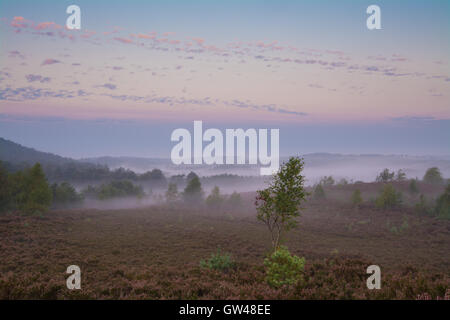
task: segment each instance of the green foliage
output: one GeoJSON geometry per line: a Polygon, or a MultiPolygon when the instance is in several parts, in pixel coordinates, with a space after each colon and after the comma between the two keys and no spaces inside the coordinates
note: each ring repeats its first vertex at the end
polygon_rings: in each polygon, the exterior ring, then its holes
{"type": "Polygon", "coordinates": [[[8,177],[8,186],[10,194],[10,204],[11,208],[20,210],[22,212],[28,214],[41,214],[47,211],[52,202],[52,193],[40,164],[36,163],[34,166],[23,171],[19,171],[13,174],[8,177]]]}
{"type": "Polygon", "coordinates": [[[228,203],[232,208],[236,208],[242,205],[242,199],[240,194],[236,192],[233,192],[228,199],[228,203]]]}
{"type": "Polygon", "coordinates": [[[55,183],[51,186],[53,198],[53,203],[60,204],[69,204],[79,202],[83,199],[81,195],[77,193],[74,187],[68,183],[67,182],[63,182],[60,184],[55,183]]]}
{"type": "Polygon", "coordinates": [[[450,220],[450,183],[446,188],[444,193],[438,198],[436,202],[435,213],[439,218],[450,220]]]}
{"type": "Polygon", "coordinates": [[[224,201],[224,198],[221,196],[219,187],[217,186],[215,186],[212,190],[210,195],[207,197],[205,201],[208,208],[213,209],[219,209],[222,205],[224,201]]]}
{"type": "Polygon", "coordinates": [[[126,180],[118,180],[103,184],[97,187],[89,186],[82,191],[83,196],[89,198],[95,198],[103,200],[114,198],[125,197],[143,197],[144,193],[141,186],[135,185],[130,181],[126,180]]]}
{"type": "Polygon", "coordinates": [[[283,164],[277,173],[273,175],[272,180],[268,188],[257,191],[257,195],[255,203],[257,212],[257,218],[266,224],[271,234],[272,240],[273,250],[277,250],[279,243],[281,234],[296,226],[296,219],[300,214],[300,207],[305,198],[306,194],[304,188],[304,176],[301,175],[304,165],[303,159],[291,157],[288,162],[283,164]]]}
{"type": "Polygon", "coordinates": [[[401,192],[397,192],[394,187],[390,184],[388,184],[383,187],[381,194],[376,198],[375,203],[376,206],[381,209],[391,209],[396,208],[400,206],[402,202],[402,196],[401,192]]]}
{"type": "Polygon", "coordinates": [[[324,199],[325,197],[325,192],[321,184],[318,184],[314,189],[314,194],[313,192],[314,199],[319,200],[324,199]]]}
{"type": "Polygon", "coordinates": [[[210,259],[200,261],[200,267],[210,269],[210,270],[227,271],[236,267],[234,266],[236,265],[231,256],[231,254],[227,253],[221,253],[220,249],[219,248],[216,253],[211,255],[210,259]]]}
{"type": "Polygon", "coordinates": [[[444,180],[439,169],[436,167],[432,167],[427,170],[423,178],[423,181],[430,184],[437,184],[435,185],[443,184],[444,180]]]}
{"type": "Polygon", "coordinates": [[[199,179],[198,175],[195,172],[191,171],[186,177],[186,182],[189,183],[192,179],[197,178],[199,179]]]}
{"type": "Polygon", "coordinates": [[[178,189],[176,184],[174,183],[169,183],[168,188],[168,189],[165,194],[166,201],[169,203],[172,203],[178,200],[178,189]]]}
{"type": "Polygon", "coordinates": [[[188,182],[187,185],[184,190],[183,194],[183,198],[185,202],[192,204],[197,204],[201,202],[203,197],[203,192],[199,178],[195,173],[191,172],[188,176],[192,174],[193,174],[191,179],[189,180],[188,178],[188,182]]]}
{"type": "Polygon", "coordinates": [[[167,180],[163,173],[160,169],[153,169],[152,171],[148,171],[139,176],[139,179],[143,181],[147,181],[157,185],[163,186],[167,185],[167,180]]]}
{"type": "Polygon", "coordinates": [[[412,179],[409,184],[409,191],[412,195],[416,195],[419,191],[417,185],[417,179],[412,179]]]}
{"type": "Polygon", "coordinates": [[[377,176],[376,181],[379,182],[388,182],[393,180],[395,175],[395,172],[390,172],[390,170],[386,168],[377,176]]]}
{"type": "Polygon", "coordinates": [[[363,201],[361,195],[361,191],[359,189],[355,189],[353,193],[351,199],[352,204],[354,207],[358,207],[362,202],[363,201]]]}
{"type": "Polygon", "coordinates": [[[4,167],[3,166],[1,162],[0,163],[0,212],[2,212],[8,209],[10,204],[10,200],[11,192],[9,184],[9,177],[8,173],[4,167]]]}
{"type": "Polygon", "coordinates": [[[275,288],[278,288],[284,286],[295,285],[303,280],[304,269],[305,263],[305,259],[294,255],[291,255],[289,251],[285,246],[281,246],[267,258],[263,261],[266,268],[266,280],[269,285],[275,288]]]}

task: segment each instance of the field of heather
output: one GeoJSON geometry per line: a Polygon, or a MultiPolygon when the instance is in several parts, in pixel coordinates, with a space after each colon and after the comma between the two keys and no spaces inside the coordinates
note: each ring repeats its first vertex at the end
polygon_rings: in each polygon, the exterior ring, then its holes
{"type": "MultiPolygon", "coordinates": [[[[357,209],[342,199],[349,198],[352,186],[334,187],[327,190],[327,198],[320,201],[309,199],[299,220],[299,226],[285,237],[284,242],[292,253],[306,259],[304,281],[294,286],[275,289],[266,284],[263,261],[270,248],[270,238],[263,224],[256,219],[252,202],[254,194],[244,194],[245,203],[241,210],[213,212],[204,209],[189,209],[181,207],[153,206],[137,209],[109,210],[82,209],[78,210],[52,211],[42,216],[25,216],[13,213],[0,216],[0,299],[407,299],[448,298],[450,294],[450,221],[428,216],[406,206],[401,209],[388,211],[376,209],[370,202],[371,193],[379,189],[376,183],[359,185],[366,203],[357,209]],[[200,262],[219,249],[231,254],[236,263],[233,269],[222,272],[201,268],[200,262]],[[368,290],[366,284],[366,267],[372,264],[381,266],[381,290],[368,290]],[[81,290],[67,290],[66,285],[66,267],[77,264],[81,269],[81,290]]],[[[438,193],[442,191],[430,189],[429,193],[438,193]]]]}

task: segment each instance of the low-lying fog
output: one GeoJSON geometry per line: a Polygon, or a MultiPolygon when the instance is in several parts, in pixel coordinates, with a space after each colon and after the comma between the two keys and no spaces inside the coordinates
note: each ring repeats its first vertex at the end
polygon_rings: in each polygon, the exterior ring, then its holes
{"type": "MultiPolygon", "coordinates": [[[[428,168],[433,167],[438,167],[445,178],[450,178],[450,158],[440,157],[424,157],[392,155],[350,155],[328,154],[309,154],[304,156],[305,164],[304,173],[306,177],[306,185],[311,186],[315,184],[324,176],[332,176],[336,182],[343,178],[350,182],[360,181],[369,182],[374,181],[377,175],[385,168],[395,171],[402,169],[406,174],[408,178],[422,178],[428,168]]],[[[118,158],[102,157],[104,158],[87,159],[83,160],[109,166],[112,170],[120,167],[132,170],[137,173],[141,173],[155,169],[161,169],[168,180],[175,175],[187,174],[192,171],[200,176],[203,190],[206,198],[214,186],[218,185],[222,194],[230,194],[235,191],[240,193],[251,192],[265,187],[270,177],[259,175],[259,166],[251,165],[235,165],[209,166],[205,165],[175,166],[169,160],[136,158],[118,158]],[[239,177],[228,175],[238,175],[239,177]]],[[[152,186],[142,182],[132,182],[142,186],[146,194],[142,199],[127,198],[100,200],[85,199],[82,206],[86,208],[109,209],[118,209],[143,207],[163,201],[166,188],[152,186]]],[[[186,183],[182,182],[177,185],[179,193],[183,191],[186,183]]],[[[76,185],[78,192],[87,185],[76,185]]],[[[288,159],[284,158],[281,162],[288,159]]]]}
{"type": "MultiPolygon", "coordinates": [[[[341,177],[348,180],[369,182],[374,181],[379,172],[386,168],[396,171],[402,169],[406,174],[408,178],[422,178],[428,168],[433,167],[438,167],[445,178],[450,177],[450,157],[438,157],[395,155],[347,155],[320,153],[304,155],[305,165],[304,173],[306,177],[308,186],[316,183],[324,176],[333,176],[337,182],[341,177]]],[[[84,161],[107,165],[112,169],[116,169],[122,167],[141,173],[157,168],[162,170],[166,177],[181,174],[186,174],[193,171],[202,177],[206,177],[223,174],[230,174],[244,176],[251,176],[261,178],[259,175],[259,166],[255,165],[181,165],[179,166],[172,164],[170,160],[139,158],[123,157],[114,158],[109,157],[84,159],[84,161]]],[[[237,186],[249,190],[254,190],[255,185],[251,184],[246,186],[237,186]]],[[[287,160],[287,158],[282,158],[280,162],[287,160]]]]}

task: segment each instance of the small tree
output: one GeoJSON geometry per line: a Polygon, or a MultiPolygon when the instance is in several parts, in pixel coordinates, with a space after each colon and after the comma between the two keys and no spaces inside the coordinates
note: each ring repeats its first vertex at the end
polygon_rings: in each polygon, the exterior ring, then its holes
{"type": "Polygon", "coordinates": [[[197,204],[201,202],[203,197],[203,190],[202,190],[200,181],[198,176],[194,174],[195,176],[192,177],[185,188],[183,194],[183,198],[185,202],[192,204],[197,204]]]}
{"type": "Polygon", "coordinates": [[[174,183],[169,183],[168,188],[168,189],[165,194],[166,201],[169,203],[173,203],[173,202],[177,201],[178,197],[178,189],[176,184],[174,183]]]}
{"type": "Polygon", "coordinates": [[[19,207],[20,210],[26,213],[43,213],[47,211],[52,202],[52,192],[48,184],[44,173],[40,164],[36,163],[33,167],[27,170],[24,175],[24,179],[22,181],[22,186],[23,196],[20,202],[19,207]]]}
{"type": "Polygon", "coordinates": [[[390,209],[395,208],[401,205],[402,201],[402,195],[401,193],[396,191],[394,187],[390,184],[386,184],[383,188],[381,193],[375,202],[376,206],[381,209],[390,209]]]}
{"type": "Polygon", "coordinates": [[[218,209],[222,206],[224,199],[221,195],[220,192],[220,190],[218,186],[215,186],[212,190],[210,195],[207,197],[205,201],[207,206],[211,209],[218,209]]]}
{"type": "Polygon", "coordinates": [[[443,184],[444,181],[442,175],[440,171],[437,167],[432,167],[427,170],[423,178],[423,181],[430,184],[443,184]]]}
{"type": "Polygon", "coordinates": [[[1,162],[0,163],[0,212],[2,212],[8,209],[10,203],[11,189],[10,191],[8,172],[4,168],[1,162]]]}
{"type": "Polygon", "coordinates": [[[450,219],[450,183],[446,188],[444,193],[438,198],[436,202],[435,213],[439,218],[446,219],[450,219]]]}
{"type": "Polygon", "coordinates": [[[52,194],[53,198],[53,203],[61,204],[66,205],[72,203],[80,202],[82,199],[82,195],[78,194],[74,187],[70,184],[66,182],[63,182],[60,184],[55,183],[51,185],[52,194]]]}
{"type": "Polygon", "coordinates": [[[279,170],[273,177],[269,187],[263,190],[258,190],[255,203],[257,212],[257,219],[265,223],[271,235],[272,245],[274,252],[279,246],[280,238],[283,233],[293,228],[297,225],[296,218],[300,215],[300,211],[302,203],[305,199],[306,194],[304,188],[304,176],[301,175],[304,165],[303,159],[295,157],[291,157],[288,162],[282,165],[279,170]]]}
{"type": "Polygon", "coordinates": [[[358,189],[357,189],[353,192],[351,200],[352,201],[352,205],[357,208],[362,202],[363,201],[361,195],[361,191],[358,189]]]}
{"type": "Polygon", "coordinates": [[[409,191],[412,195],[416,195],[419,191],[417,185],[417,179],[412,179],[410,182],[409,187],[409,191]]]}
{"type": "Polygon", "coordinates": [[[186,182],[189,183],[192,179],[197,178],[199,178],[197,174],[195,172],[191,171],[186,177],[186,182]]]}
{"type": "Polygon", "coordinates": [[[376,180],[377,182],[381,182],[385,183],[393,180],[394,178],[395,172],[390,172],[389,169],[385,168],[377,177],[376,180]]]}

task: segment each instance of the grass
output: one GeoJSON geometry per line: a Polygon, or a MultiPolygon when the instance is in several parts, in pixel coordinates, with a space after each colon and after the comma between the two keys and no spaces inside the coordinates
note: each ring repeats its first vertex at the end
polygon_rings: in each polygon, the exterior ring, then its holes
{"type": "MultiPolygon", "coordinates": [[[[304,282],[282,289],[271,288],[265,281],[266,276],[263,262],[271,247],[270,238],[263,224],[258,222],[253,211],[245,209],[222,213],[179,208],[154,207],[122,210],[77,210],[53,211],[41,217],[23,216],[15,214],[0,215],[0,299],[7,299],[414,299],[419,296],[444,297],[450,286],[450,222],[426,216],[418,216],[412,207],[383,212],[364,204],[357,213],[351,206],[333,199],[333,194],[328,190],[331,199],[307,203],[298,228],[286,237],[284,243],[293,254],[306,259],[304,282]],[[215,268],[201,268],[200,261],[216,253],[217,247],[233,257],[233,267],[224,272],[215,268]],[[66,267],[73,264],[80,266],[82,273],[82,290],[70,291],[65,287],[66,267]],[[382,290],[368,290],[365,284],[367,277],[365,270],[371,264],[380,265],[382,274],[382,290]],[[393,233],[388,229],[393,226],[404,231],[393,233]]],[[[253,195],[248,195],[246,201],[251,201],[253,195]]]]}

